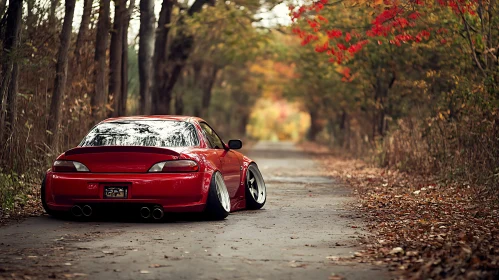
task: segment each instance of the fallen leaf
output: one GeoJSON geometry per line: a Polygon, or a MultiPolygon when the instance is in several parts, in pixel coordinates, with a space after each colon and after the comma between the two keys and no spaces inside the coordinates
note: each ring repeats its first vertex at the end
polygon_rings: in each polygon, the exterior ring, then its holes
{"type": "Polygon", "coordinates": [[[392,249],[389,253],[390,254],[403,254],[404,252],[403,248],[399,247],[396,247],[392,249]]]}

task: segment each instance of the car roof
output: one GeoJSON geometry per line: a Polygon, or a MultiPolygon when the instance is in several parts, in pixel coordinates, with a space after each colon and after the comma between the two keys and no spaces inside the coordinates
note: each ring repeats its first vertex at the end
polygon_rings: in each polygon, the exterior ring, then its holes
{"type": "Polygon", "coordinates": [[[168,120],[175,121],[196,122],[205,122],[204,120],[198,117],[189,116],[171,115],[145,115],[141,116],[131,116],[123,117],[109,118],[102,121],[103,122],[129,121],[150,120],[168,120]]]}

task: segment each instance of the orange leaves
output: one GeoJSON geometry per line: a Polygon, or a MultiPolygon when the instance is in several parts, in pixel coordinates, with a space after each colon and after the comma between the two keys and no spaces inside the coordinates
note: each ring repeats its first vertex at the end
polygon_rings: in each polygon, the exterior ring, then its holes
{"type": "Polygon", "coordinates": [[[324,22],[324,23],[328,23],[329,21],[324,17],[320,15],[318,15],[317,18],[318,20],[324,22]]]}
{"type": "Polygon", "coordinates": [[[315,47],[315,51],[320,53],[325,52],[327,52],[329,49],[329,42],[327,41],[322,45],[318,45],[315,47]]]}
{"type": "Polygon", "coordinates": [[[350,72],[351,72],[351,69],[347,67],[345,67],[342,71],[343,76],[342,79],[343,82],[351,82],[353,80],[352,76],[350,72]]]}

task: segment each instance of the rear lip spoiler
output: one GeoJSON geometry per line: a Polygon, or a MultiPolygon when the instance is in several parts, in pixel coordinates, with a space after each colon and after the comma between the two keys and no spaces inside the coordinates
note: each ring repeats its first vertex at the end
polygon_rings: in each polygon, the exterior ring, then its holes
{"type": "Polygon", "coordinates": [[[100,153],[117,153],[121,152],[142,153],[163,154],[168,155],[175,156],[179,157],[180,153],[170,149],[166,148],[157,147],[135,146],[94,146],[90,147],[77,147],[69,150],[64,153],[65,156],[81,154],[100,153]]]}

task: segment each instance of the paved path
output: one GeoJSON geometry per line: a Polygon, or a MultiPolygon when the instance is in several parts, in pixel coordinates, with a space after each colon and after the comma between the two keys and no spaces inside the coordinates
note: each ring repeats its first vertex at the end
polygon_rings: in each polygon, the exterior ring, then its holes
{"type": "Polygon", "coordinates": [[[352,215],[345,204],[352,200],[348,190],[333,179],[321,176],[315,161],[290,143],[274,143],[260,142],[247,154],[257,162],[267,183],[268,193],[267,205],[260,211],[242,211],[231,214],[225,221],[202,221],[190,216],[164,223],[142,223],[134,221],[116,221],[80,222],[56,220],[48,216],[27,219],[22,223],[0,228],[0,278],[28,276],[32,278],[125,279],[328,279],[333,273],[349,279],[385,279],[389,276],[386,272],[365,264],[332,261],[328,256],[343,257],[352,256],[356,250],[357,238],[364,233],[353,227],[362,221],[352,215]]]}

